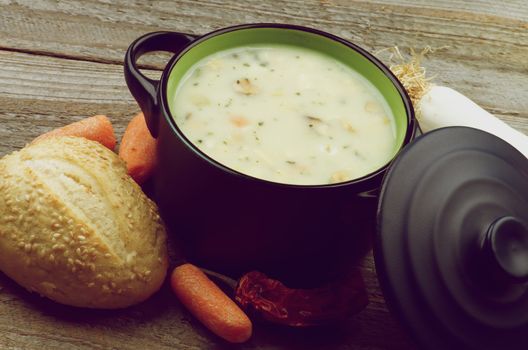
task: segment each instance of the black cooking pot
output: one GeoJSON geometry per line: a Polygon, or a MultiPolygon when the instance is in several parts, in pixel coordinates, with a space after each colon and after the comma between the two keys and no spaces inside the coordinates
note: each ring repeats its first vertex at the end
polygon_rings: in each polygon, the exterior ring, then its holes
{"type": "Polygon", "coordinates": [[[388,68],[368,52],[345,40],[321,31],[297,26],[273,24],[250,24],[221,29],[200,37],[171,32],[158,32],[145,35],[131,44],[127,52],[125,62],[125,74],[127,85],[143,111],[150,131],[158,140],[159,167],[154,180],[155,194],[163,218],[171,230],[183,240],[187,257],[203,266],[235,275],[254,269],[259,269],[294,286],[316,285],[338,274],[343,261],[366,251],[369,232],[374,230],[378,189],[389,162],[366,176],[342,183],[319,185],[291,185],[272,182],[252,177],[229,168],[206,155],[187,138],[174,121],[170,102],[181,79],[192,65],[204,57],[221,50],[256,44],[287,45],[313,50],[330,56],[351,67],[373,83],[385,98],[395,117],[397,141],[393,156],[414,137],[415,121],[411,103],[404,89],[388,68]],[[175,54],[164,69],[160,81],[149,80],[137,69],[136,61],[141,55],[154,51],[168,51],[175,54]]]}
{"type": "Polygon", "coordinates": [[[169,226],[183,241],[191,260],[235,275],[256,268],[284,281],[291,286],[317,285],[339,273],[344,260],[365,250],[368,233],[376,231],[374,252],[378,277],[388,304],[423,349],[528,349],[528,159],[514,148],[495,136],[472,128],[460,127],[445,128],[421,136],[414,141],[415,122],[410,101],[401,85],[384,65],[362,49],[333,35],[307,28],[286,25],[258,24],[226,28],[198,38],[179,33],[165,32],[148,34],[132,43],[126,55],[125,74],[128,86],[144,112],[151,134],[158,138],[159,168],[154,180],[156,195],[163,217],[169,226]],[[377,87],[389,104],[396,119],[397,144],[392,165],[386,164],[367,176],[338,184],[307,186],[281,184],[258,179],[230,169],[207,156],[189,141],[174,122],[168,98],[173,95],[180,78],[198,60],[220,50],[258,43],[283,44],[298,46],[325,53],[356,69],[377,87]],[[159,82],[144,77],[137,69],[136,61],[143,53],[160,50],[174,53],[159,82]]]}

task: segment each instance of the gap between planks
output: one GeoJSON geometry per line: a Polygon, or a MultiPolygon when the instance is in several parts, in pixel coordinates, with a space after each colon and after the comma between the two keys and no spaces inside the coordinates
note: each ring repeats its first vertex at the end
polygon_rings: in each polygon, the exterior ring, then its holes
{"type": "MultiPolygon", "coordinates": [[[[74,55],[62,53],[60,54],[52,51],[38,50],[33,50],[18,48],[8,47],[0,45],[0,53],[3,51],[7,52],[11,52],[31,55],[55,58],[75,61],[105,64],[123,66],[124,64],[124,60],[106,59],[94,56],[92,57],[78,55],[74,55]]],[[[146,69],[150,70],[163,71],[164,68],[160,68],[159,65],[153,64],[140,63],[137,65],[139,69],[146,69]]]]}

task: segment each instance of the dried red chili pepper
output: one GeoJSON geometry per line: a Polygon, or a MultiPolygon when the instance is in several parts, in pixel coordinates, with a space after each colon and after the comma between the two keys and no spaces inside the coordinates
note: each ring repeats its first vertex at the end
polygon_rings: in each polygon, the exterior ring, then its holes
{"type": "Polygon", "coordinates": [[[280,282],[269,278],[261,272],[253,271],[241,277],[235,291],[235,299],[246,311],[259,316],[268,321],[285,325],[297,327],[303,327],[320,325],[340,320],[360,311],[366,307],[368,300],[363,280],[358,270],[340,281],[329,284],[323,287],[312,289],[290,289],[280,282]]]}

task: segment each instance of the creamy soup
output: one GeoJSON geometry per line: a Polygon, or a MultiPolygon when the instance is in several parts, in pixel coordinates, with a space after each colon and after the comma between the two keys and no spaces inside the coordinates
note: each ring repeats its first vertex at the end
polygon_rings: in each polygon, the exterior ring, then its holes
{"type": "Polygon", "coordinates": [[[205,58],[195,64],[182,79],[175,94],[172,112],[175,122],[189,140],[210,157],[229,168],[251,176],[280,183],[314,185],[342,182],[363,176],[386,164],[393,155],[395,143],[395,127],[390,108],[379,92],[370,82],[355,71],[335,59],[310,50],[286,46],[254,46],[221,51],[205,58]]]}

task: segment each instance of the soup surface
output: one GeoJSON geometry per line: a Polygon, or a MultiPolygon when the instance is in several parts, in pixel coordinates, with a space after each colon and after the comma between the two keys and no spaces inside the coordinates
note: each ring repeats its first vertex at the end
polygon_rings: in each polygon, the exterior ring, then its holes
{"type": "Polygon", "coordinates": [[[386,164],[394,154],[395,140],[394,118],[389,107],[378,90],[365,78],[349,67],[332,58],[310,50],[288,46],[252,46],[225,50],[204,58],[195,64],[182,79],[174,97],[172,114],[175,122],[187,138],[203,152],[218,162],[239,172],[255,177],[280,183],[314,185],[343,182],[363,176],[386,164]]]}

